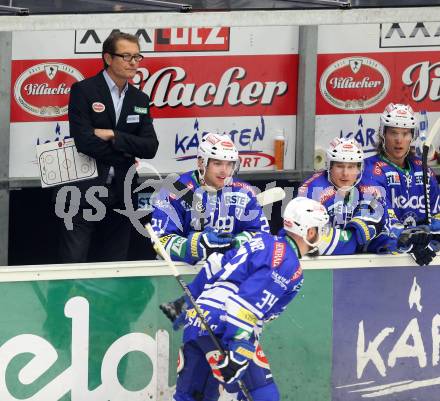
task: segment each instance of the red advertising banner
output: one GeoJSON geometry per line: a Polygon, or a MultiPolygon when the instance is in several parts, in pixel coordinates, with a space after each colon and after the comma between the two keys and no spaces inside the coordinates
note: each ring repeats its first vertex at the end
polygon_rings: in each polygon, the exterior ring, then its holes
{"type": "MultiPolygon", "coordinates": [[[[293,54],[281,55],[206,56],[194,57],[147,57],[140,64],[133,83],[150,96],[153,117],[160,118],[239,116],[261,116],[296,115],[297,100],[298,55],[293,54]]],[[[13,94],[11,105],[11,122],[55,121],[66,121],[69,94],[71,85],[75,82],[95,74],[102,68],[101,58],[87,59],[47,60],[16,60],[12,61],[11,88],[13,94]]]]}
{"type": "Polygon", "coordinates": [[[426,109],[432,111],[440,111],[440,57],[438,51],[419,51],[415,52],[408,52],[329,54],[318,54],[317,81],[317,107],[316,111],[317,115],[334,114],[371,113],[381,113],[389,102],[409,104],[413,106],[415,110],[426,109]]]}

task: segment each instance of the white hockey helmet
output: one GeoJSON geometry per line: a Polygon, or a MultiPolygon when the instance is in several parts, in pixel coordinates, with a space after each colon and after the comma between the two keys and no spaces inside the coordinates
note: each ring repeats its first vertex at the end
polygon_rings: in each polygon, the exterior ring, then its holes
{"type": "Polygon", "coordinates": [[[313,248],[311,251],[316,247],[321,237],[326,230],[329,220],[329,216],[325,207],[317,201],[304,197],[296,197],[289,202],[286,207],[283,214],[283,221],[284,229],[303,238],[306,243],[313,248]],[[314,243],[310,243],[307,239],[308,228],[317,228],[317,239],[314,243]]]}
{"type": "Polygon", "coordinates": [[[379,134],[384,140],[385,127],[389,127],[408,128],[412,130],[412,134],[413,138],[417,135],[417,127],[418,123],[416,115],[410,105],[399,104],[389,103],[380,117],[380,123],[379,134]]]}
{"type": "Polygon", "coordinates": [[[204,166],[207,167],[209,159],[224,160],[229,161],[238,162],[239,158],[238,152],[233,142],[228,135],[222,134],[207,133],[202,139],[200,144],[198,150],[197,156],[203,159],[204,166]]]}
{"type": "MultiPolygon", "coordinates": [[[[230,137],[228,135],[224,134],[207,133],[202,139],[200,145],[199,145],[197,154],[198,158],[202,159],[204,168],[203,169],[199,167],[200,180],[204,183],[206,170],[210,159],[229,161],[234,162],[234,166],[230,176],[225,181],[225,185],[229,185],[232,180],[233,175],[238,172],[240,165],[239,155],[238,151],[230,137]]],[[[208,186],[205,187],[209,190],[215,191],[215,189],[208,186]]]]}
{"type": "Polygon", "coordinates": [[[364,154],[361,146],[357,142],[352,139],[335,137],[331,142],[326,152],[328,167],[332,161],[342,162],[357,163],[363,163],[364,158],[364,154]]]}
{"type": "Polygon", "coordinates": [[[360,163],[360,167],[359,172],[357,179],[350,188],[344,188],[349,191],[353,186],[357,185],[360,180],[362,176],[364,165],[364,154],[361,145],[353,139],[336,137],[331,141],[326,153],[326,160],[328,176],[329,180],[332,184],[336,186],[332,181],[330,171],[332,162],[360,163]]]}

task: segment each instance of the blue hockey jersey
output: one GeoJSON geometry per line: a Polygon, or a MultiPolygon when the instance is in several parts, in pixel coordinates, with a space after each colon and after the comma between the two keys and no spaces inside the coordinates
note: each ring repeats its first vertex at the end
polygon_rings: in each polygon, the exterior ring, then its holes
{"type": "Polygon", "coordinates": [[[262,231],[269,232],[269,223],[256,199],[253,188],[245,182],[235,179],[221,190],[210,192],[201,187],[196,170],[182,174],[178,180],[192,192],[196,201],[190,204],[185,200],[177,197],[165,188],[161,190],[155,200],[151,223],[154,230],[159,237],[164,247],[174,260],[189,263],[194,263],[198,262],[186,250],[189,245],[187,238],[190,233],[196,231],[201,231],[209,227],[225,233],[230,233],[236,236],[240,234],[242,238],[249,239],[258,232],[262,231]]]}
{"type": "Polygon", "coordinates": [[[298,196],[301,196],[318,201],[325,206],[330,218],[330,224],[335,227],[345,228],[346,223],[352,219],[355,210],[358,206],[361,200],[359,197],[359,192],[355,186],[346,194],[341,194],[329,180],[328,175],[326,171],[321,171],[314,174],[301,185],[298,190],[298,196]]]}
{"type": "MultiPolygon", "coordinates": [[[[294,241],[289,236],[273,236],[262,232],[237,250],[228,251],[225,255],[214,254],[208,259],[200,273],[204,278],[204,285],[197,287],[193,285],[190,289],[198,304],[204,312],[207,322],[219,338],[226,344],[233,338],[252,339],[261,329],[265,321],[280,314],[295,296],[303,284],[303,275],[299,260],[299,251],[294,241]]],[[[194,309],[187,310],[183,341],[187,342],[200,336],[208,335],[194,309]]]]}
{"type": "Polygon", "coordinates": [[[353,234],[353,230],[346,228],[347,223],[353,219],[357,220],[362,225],[363,220],[367,224],[379,225],[382,215],[376,206],[376,201],[382,195],[366,179],[363,184],[359,184],[351,189],[348,193],[342,193],[329,181],[327,171],[321,171],[316,173],[302,184],[298,190],[298,196],[303,196],[317,201],[326,207],[328,213],[330,218],[330,228],[321,239],[318,248],[319,255],[330,255],[353,254],[365,246],[365,244],[359,244],[353,234]]]}
{"type": "MultiPolygon", "coordinates": [[[[375,155],[365,159],[365,170],[361,182],[365,180],[371,185],[375,185],[383,194],[382,198],[384,211],[383,222],[384,231],[369,245],[368,250],[372,252],[386,253],[396,251],[398,235],[392,234],[395,227],[402,226],[408,227],[420,224],[425,220],[425,198],[423,180],[422,162],[420,158],[409,156],[406,160],[406,168],[401,168],[381,155],[375,155]]],[[[439,208],[439,187],[433,171],[429,169],[430,209],[434,220],[440,219],[439,208]]]]}
{"type": "MultiPolygon", "coordinates": [[[[385,189],[385,205],[388,210],[392,210],[399,221],[405,226],[414,226],[425,219],[425,197],[424,193],[422,163],[421,159],[412,156],[407,158],[407,164],[405,168],[401,168],[380,155],[375,155],[365,159],[365,169],[363,177],[371,183],[385,189]]],[[[439,215],[439,187],[434,174],[429,168],[430,207],[432,216],[439,215]]]]}

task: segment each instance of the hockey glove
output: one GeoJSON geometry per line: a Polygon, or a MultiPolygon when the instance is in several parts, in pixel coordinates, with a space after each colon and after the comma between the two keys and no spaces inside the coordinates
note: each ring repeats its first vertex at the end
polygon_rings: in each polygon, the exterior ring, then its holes
{"type": "Polygon", "coordinates": [[[431,235],[429,227],[425,225],[418,226],[406,228],[400,233],[397,244],[397,251],[402,253],[415,252],[419,253],[419,252],[427,247],[431,239],[431,235]]]}
{"type": "Polygon", "coordinates": [[[211,254],[215,252],[223,253],[232,248],[232,244],[233,238],[231,234],[227,233],[221,233],[210,228],[202,232],[193,232],[188,236],[187,250],[188,256],[197,261],[206,259],[211,254]]]}
{"type": "Polygon", "coordinates": [[[217,368],[220,372],[221,376],[215,376],[221,381],[227,384],[232,384],[241,378],[245,372],[249,364],[249,360],[253,358],[255,351],[255,347],[251,342],[244,340],[232,340],[229,345],[229,349],[226,353],[225,358],[217,364],[217,368]]]}
{"type": "MultiPolygon", "coordinates": [[[[411,256],[413,257],[417,264],[421,266],[425,266],[429,265],[436,256],[436,253],[434,249],[433,250],[433,245],[430,244],[424,248],[418,248],[411,252],[411,256]]],[[[437,241],[432,241],[435,242],[437,241]]]]}
{"type": "Polygon", "coordinates": [[[354,234],[358,245],[363,246],[372,240],[376,235],[376,229],[375,225],[363,220],[359,218],[354,218],[347,223],[345,228],[351,230],[354,234]]]}
{"type": "Polygon", "coordinates": [[[175,322],[175,320],[183,314],[185,317],[186,311],[188,306],[185,299],[185,296],[183,296],[171,302],[161,304],[159,307],[160,309],[166,316],[171,322],[175,322]]]}

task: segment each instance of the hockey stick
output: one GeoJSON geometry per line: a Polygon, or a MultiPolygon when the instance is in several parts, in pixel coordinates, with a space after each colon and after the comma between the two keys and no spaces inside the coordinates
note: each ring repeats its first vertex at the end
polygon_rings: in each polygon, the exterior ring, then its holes
{"type": "MultiPolygon", "coordinates": [[[[160,255],[167,263],[172,270],[174,276],[190,301],[197,314],[208,333],[215,346],[222,356],[226,358],[226,352],[216,336],[207,322],[203,313],[203,312],[192,295],[185,281],[181,277],[176,266],[158,238],[151,225],[148,223],[145,227],[152,241],[155,245],[155,248],[160,255]]],[[[238,384],[242,392],[248,401],[253,401],[253,399],[242,380],[238,380],[238,384]]]]}
{"type": "Polygon", "coordinates": [[[277,202],[285,198],[285,190],[280,187],[274,187],[266,190],[256,195],[257,202],[258,202],[260,206],[265,206],[269,204],[277,202]]]}
{"type": "Polygon", "coordinates": [[[440,129],[440,119],[438,119],[430,131],[428,136],[426,140],[423,144],[422,159],[423,185],[425,200],[425,223],[429,225],[431,224],[431,219],[430,194],[429,185],[430,177],[428,163],[428,154],[431,146],[440,129]]]}

